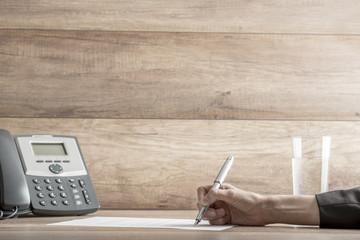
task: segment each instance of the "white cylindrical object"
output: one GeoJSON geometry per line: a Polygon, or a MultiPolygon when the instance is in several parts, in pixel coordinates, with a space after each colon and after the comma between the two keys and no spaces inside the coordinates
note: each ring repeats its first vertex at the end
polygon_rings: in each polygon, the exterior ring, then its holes
{"type": "Polygon", "coordinates": [[[327,136],[323,136],[322,139],[322,158],[325,158],[329,159],[330,157],[331,140],[331,137],[327,136]]]}
{"type": "Polygon", "coordinates": [[[321,192],[327,192],[328,190],[328,184],[329,166],[330,155],[331,141],[331,137],[327,136],[324,136],[322,139],[322,160],[321,179],[321,192]]]}
{"type": "Polygon", "coordinates": [[[293,140],[293,158],[297,159],[302,157],[302,138],[300,137],[294,137],[293,140]]]}
{"type": "Polygon", "coordinates": [[[297,171],[298,165],[297,167],[298,161],[301,159],[293,158],[292,159],[292,170],[293,186],[293,195],[299,195],[299,188],[298,186],[299,182],[299,178],[298,169],[297,171]]]}

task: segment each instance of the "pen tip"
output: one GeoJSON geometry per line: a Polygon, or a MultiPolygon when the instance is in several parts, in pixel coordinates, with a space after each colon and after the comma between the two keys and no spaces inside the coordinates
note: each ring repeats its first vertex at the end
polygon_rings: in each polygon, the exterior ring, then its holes
{"type": "Polygon", "coordinates": [[[197,219],[196,218],[194,225],[195,226],[199,224],[197,223],[201,222],[197,219]]]}

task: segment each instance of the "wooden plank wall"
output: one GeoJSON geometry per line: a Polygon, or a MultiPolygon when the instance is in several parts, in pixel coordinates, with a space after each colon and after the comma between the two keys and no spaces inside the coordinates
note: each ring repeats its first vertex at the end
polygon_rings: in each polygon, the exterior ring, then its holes
{"type": "Polygon", "coordinates": [[[108,209],[153,208],[192,209],[196,207],[196,186],[211,183],[228,154],[232,154],[237,159],[226,181],[241,188],[266,194],[292,194],[291,172],[292,136],[317,137],[327,135],[332,137],[332,155],[330,167],[330,189],[348,188],[360,185],[359,173],[360,115],[360,2],[333,0],[267,1],[218,1],[212,0],[188,1],[133,1],[76,1],[15,0],[0,2],[0,126],[16,134],[57,134],[77,136],[103,208],[108,209]]]}

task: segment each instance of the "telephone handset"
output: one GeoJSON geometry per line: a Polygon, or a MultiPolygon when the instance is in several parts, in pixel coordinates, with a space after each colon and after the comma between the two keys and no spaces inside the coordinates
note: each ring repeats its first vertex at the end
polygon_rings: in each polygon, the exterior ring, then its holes
{"type": "Polygon", "coordinates": [[[27,135],[13,136],[6,130],[0,129],[0,219],[4,219],[32,212],[37,215],[51,215],[55,216],[60,215],[81,215],[97,211],[99,208],[99,203],[91,180],[84,161],[76,138],[69,136],[39,135],[27,135]]]}

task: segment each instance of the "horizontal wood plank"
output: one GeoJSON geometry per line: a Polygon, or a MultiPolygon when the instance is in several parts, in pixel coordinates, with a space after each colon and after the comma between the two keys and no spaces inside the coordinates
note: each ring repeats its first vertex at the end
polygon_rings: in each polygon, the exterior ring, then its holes
{"type": "Polygon", "coordinates": [[[94,1],[65,0],[61,1],[35,0],[15,0],[11,1],[0,1],[0,28],[7,29],[44,29],[67,30],[100,30],[123,31],[152,31],[175,32],[220,32],[243,33],[307,33],[326,34],[360,34],[360,2],[356,0],[347,0],[346,2],[339,0],[313,0],[287,1],[279,0],[271,1],[263,0],[257,1],[239,0],[235,1],[229,0],[220,1],[214,0],[181,1],[173,0],[150,1],[146,0],[128,0],[114,1],[110,0],[94,1]]]}
{"type": "Polygon", "coordinates": [[[0,128],[6,128],[14,134],[52,134],[77,136],[103,209],[137,209],[141,208],[196,209],[196,190],[198,186],[211,184],[227,156],[231,154],[235,157],[235,161],[226,181],[240,188],[265,194],[292,194],[292,169],[291,164],[293,136],[316,137],[327,135],[332,137],[329,185],[330,190],[355,187],[360,185],[358,174],[360,170],[359,164],[360,126],[359,122],[317,121],[261,121],[213,120],[140,120],[130,119],[126,120],[108,119],[45,119],[1,118],[0,128]]]}
{"type": "Polygon", "coordinates": [[[0,35],[0,117],[54,117],[143,118],[208,119],[260,119],[341,120],[358,120],[360,111],[359,107],[360,97],[360,37],[352,36],[323,36],[279,35],[196,34],[96,32],[62,31],[31,31],[1,30],[0,35]]]}

